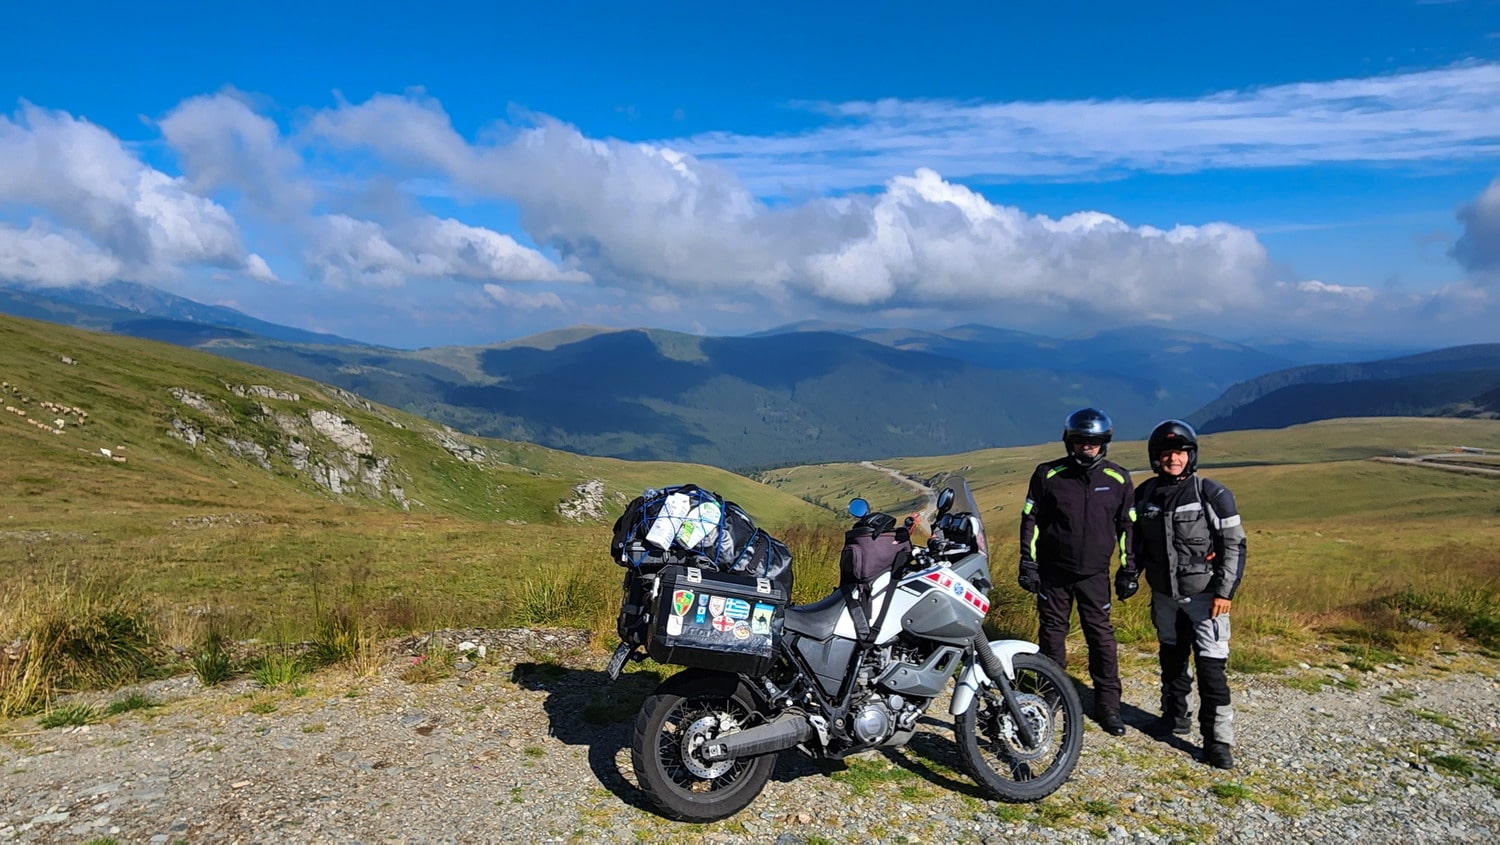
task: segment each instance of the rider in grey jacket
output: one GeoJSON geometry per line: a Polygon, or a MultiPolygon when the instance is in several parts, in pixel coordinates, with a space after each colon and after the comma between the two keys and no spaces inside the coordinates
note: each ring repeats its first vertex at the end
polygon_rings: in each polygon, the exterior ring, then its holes
{"type": "MultiPolygon", "coordinates": [[[[1190,728],[1189,694],[1193,683],[1188,657],[1195,657],[1200,701],[1199,722],[1204,741],[1205,761],[1220,768],[1232,768],[1233,714],[1225,669],[1229,652],[1230,608],[1242,576],[1245,558],[1245,534],[1232,493],[1220,483],[1196,475],[1197,437],[1190,425],[1177,419],[1160,423],[1148,439],[1148,455],[1156,476],[1136,488],[1137,527],[1133,560],[1143,567],[1152,592],[1152,615],[1158,637],[1161,672],[1162,716],[1157,732],[1186,734],[1190,728]]],[[[1124,595],[1132,591],[1137,572],[1121,569],[1116,586],[1124,595]]]]}

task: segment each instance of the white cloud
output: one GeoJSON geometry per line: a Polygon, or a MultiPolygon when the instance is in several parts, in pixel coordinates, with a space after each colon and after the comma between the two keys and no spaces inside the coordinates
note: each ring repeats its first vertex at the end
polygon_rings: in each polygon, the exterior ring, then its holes
{"type": "Polygon", "coordinates": [[[1476,276],[1500,281],[1500,178],[1497,178],[1472,202],[1459,209],[1458,216],[1464,228],[1463,233],[1454,246],[1451,254],[1459,263],[1476,276]]]}
{"type": "MultiPolygon", "coordinates": [[[[440,219],[420,212],[391,177],[379,172],[352,194],[339,186],[350,177],[348,162],[328,173],[311,172],[315,151],[299,147],[297,136],[284,135],[275,122],[255,112],[245,97],[229,92],[187,100],[162,121],[163,133],[181,158],[186,174],[201,191],[232,189],[243,193],[260,213],[272,215],[285,236],[300,244],[313,276],[338,286],[365,285],[380,288],[397,287],[412,279],[448,278],[485,282],[587,282],[589,275],[563,266],[505,234],[452,219],[440,219]],[[314,212],[319,205],[342,205],[346,210],[328,214],[314,212]]],[[[376,140],[396,132],[417,148],[417,154],[448,162],[470,154],[461,142],[447,151],[431,140],[440,139],[427,101],[378,96],[365,108],[325,112],[312,118],[312,133],[332,137],[366,135],[376,140]]],[[[425,194],[442,193],[442,186],[426,185],[425,194]]]]}
{"type": "Polygon", "coordinates": [[[495,302],[507,308],[526,311],[538,310],[544,308],[563,309],[567,306],[556,293],[550,291],[532,292],[519,291],[491,283],[483,286],[485,293],[495,302]]]}
{"type": "Polygon", "coordinates": [[[246,275],[257,281],[265,283],[277,283],[281,281],[270,268],[262,257],[257,254],[247,256],[245,269],[246,275]]]}
{"type": "Polygon", "coordinates": [[[454,130],[439,104],[429,99],[378,96],[366,102],[321,112],[308,130],[347,149],[375,150],[393,164],[449,178],[460,193],[513,200],[522,209],[522,222],[532,239],[583,265],[593,276],[627,285],[714,286],[719,279],[760,286],[779,284],[787,270],[768,256],[752,226],[765,219],[765,208],[727,171],[695,162],[666,147],[587,138],[575,128],[540,115],[536,126],[509,133],[490,142],[471,145],[454,130]]]}
{"type": "Polygon", "coordinates": [[[1168,313],[1178,316],[1209,314],[1258,305],[1269,277],[1267,255],[1252,232],[1225,224],[1177,227],[1168,231],[1131,225],[1108,215],[1090,211],[1058,219],[1028,215],[1017,208],[994,205],[966,188],[945,181],[932,171],[921,170],[914,176],[894,179],[866,208],[870,225],[865,232],[806,258],[806,285],[819,296],[849,304],[999,305],[1038,317],[1072,313],[1109,313],[1125,319],[1149,319],[1168,313]]]}
{"type": "Polygon", "coordinates": [[[340,144],[377,152],[425,176],[441,174],[470,194],[504,197],[518,203],[523,224],[534,239],[552,247],[594,278],[648,295],[741,296],[748,294],[777,301],[800,295],[843,306],[878,308],[903,305],[1022,306],[1030,318],[1108,311],[1125,320],[1184,313],[1210,313],[1257,304],[1270,280],[1265,251],[1251,232],[1221,223],[1159,231],[1091,211],[1055,220],[995,204],[927,169],[890,180],[879,194],[814,199],[798,205],[768,206],[725,169],[664,146],[589,139],[573,127],[548,119],[489,143],[470,144],[456,133],[433,101],[381,97],[364,104],[343,106],[317,116],[317,131],[340,144]]]}
{"type": "Polygon", "coordinates": [[[346,146],[370,146],[398,164],[423,167],[432,166],[450,173],[462,172],[472,167],[474,157],[466,142],[454,130],[440,103],[434,99],[418,95],[406,96],[376,94],[364,103],[357,105],[342,104],[338,107],[319,111],[308,124],[307,131],[314,136],[342,143],[346,146]]]}
{"type": "Polygon", "coordinates": [[[317,219],[319,233],[309,251],[309,262],[325,281],[342,287],[350,284],[386,288],[397,287],[414,278],[453,278],[473,280],[572,282],[589,281],[585,273],[561,269],[538,252],[521,245],[511,237],[449,219],[422,217],[389,229],[371,221],[336,213],[317,219]]]}
{"type": "Polygon", "coordinates": [[[49,287],[103,283],[120,277],[124,269],[117,259],[100,251],[92,244],[72,233],[59,233],[34,225],[24,231],[0,224],[0,280],[24,282],[49,287]]]}
{"type": "Polygon", "coordinates": [[[245,261],[237,225],[225,207],[189,191],[185,182],[144,164],[111,133],[87,121],[25,104],[13,120],[0,115],[0,207],[18,207],[39,220],[25,230],[9,228],[0,265],[14,269],[15,279],[46,277],[51,284],[101,281],[107,266],[109,277],[157,282],[183,267],[196,265],[243,270],[245,261]],[[24,270],[43,254],[55,255],[54,263],[42,269],[24,270]],[[61,255],[64,245],[72,245],[74,256],[61,255]]]}
{"type": "Polygon", "coordinates": [[[882,184],[892,174],[930,167],[953,179],[1083,178],[1127,170],[1173,173],[1218,168],[1288,167],[1332,163],[1385,164],[1494,158],[1500,151],[1500,63],[1469,63],[1442,69],[1375,77],[1289,84],[1173,100],[1132,99],[989,102],[934,100],[887,100],[805,105],[829,117],[829,124],[800,134],[762,136],[717,132],[671,141],[671,147],[731,166],[756,193],[774,193],[837,190],[882,184]]]}
{"type": "Polygon", "coordinates": [[[1295,289],[1303,293],[1324,295],[1336,298],[1343,298],[1351,300],[1369,301],[1375,298],[1375,291],[1368,287],[1331,284],[1315,280],[1308,280],[1294,284],[1295,289]]]}
{"type": "Polygon", "coordinates": [[[281,131],[274,121],[255,112],[245,98],[232,92],[188,98],[158,123],[165,138],[177,155],[185,177],[199,194],[207,195],[226,188],[240,191],[262,212],[306,213],[315,200],[311,186],[302,180],[302,156],[283,139],[281,131]]]}

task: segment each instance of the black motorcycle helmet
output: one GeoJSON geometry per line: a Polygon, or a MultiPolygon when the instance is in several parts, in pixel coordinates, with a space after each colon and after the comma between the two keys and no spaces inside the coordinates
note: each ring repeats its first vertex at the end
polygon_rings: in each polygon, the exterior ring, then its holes
{"type": "Polygon", "coordinates": [[[1160,475],[1162,469],[1161,458],[1165,452],[1180,450],[1186,451],[1188,455],[1188,463],[1183,475],[1190,475],[1195,471],[1198,457],[1198,440],[1195,430],[1188,423],[1181,420],[1172,419],[1161,422],[1152,431],[1148,440],[1148,455],[1152,469],[1160,475]]]}
{"type": "Polygon", "coordinates": [[[1094,408],[1084,408],[1070,414],[1066,419],[1062,437],[1067,453],[1077,465],[1086,468],[1091,468],[1103,460],[1108,451],[1108,446],[1113,434],[1113,426],[1110,418],[1104,411],[1094,408]],[[1089,458],[1075,451],[1074,447],[1079,441],[1097,442],[1102,446],[1097,457],[1089,458]]]}

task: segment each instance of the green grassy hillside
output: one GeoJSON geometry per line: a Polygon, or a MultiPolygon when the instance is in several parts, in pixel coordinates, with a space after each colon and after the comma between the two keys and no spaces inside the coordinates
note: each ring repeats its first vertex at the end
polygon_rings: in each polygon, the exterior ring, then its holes
{"type": "MultiPolygon", "coordinates": [[[[200,654],[206,631],[285,642],[325,639],[339,623],[379,636],[451,626],[565,625],[592,628],[610,646],[621,572],[604,553],[614,517],[641,488],[692,481],[735,499],[798,554],[797,599],[817,599],[836,579],[841,520],[834,515],[855,494],[898,514],[920,498],[879,469],[855,463],[778,469],[757,481],[703,466],[598,459],[524,444],[466,437],[336,389],[178,347],[0,317],[0,644],[57,641],[85,651],[138,636],[200,654]]],[[[1202,467],[1235,490],[1251,538],[1246,581],[1235,611],[1239,641],[1233,666],[1242,671],[1274,667],[1332,640],[1356,649],[1413,652],[1462,639],[1499,650],[1500,478],[1368,460],[1379,456],[1450,455],[1457,445],[1500,451],[1500,421],[1444,419],[1332,420],[1283,430],[1235,432],[1204,437],[1202,467]]],[[[1031,637],[1035,612],[1011,582],[1020,506],[1031,469],[1061,447],[1045,445],[876,462],[924,481],[958,470],[971,480],[990,531],[997,584],[990,624],[997,633],[1031,637]]],[[[1116,611],[1122,641],[1150,644],[1144,601],[1131,601],[1116,611]]],[[[1139,441],[1113,443],[1111,456],[1143,475],[1144,446],[1139,441]]],[[[0,700],[17,669],[0,654],[0,700]]]]}
{"type": "MultiPolygon", "coordinates": [[[[612,521],[642,488],[692,481],[734,499],[773,532],[830,516],[788,494],[716,468],[674,463],[635,463],[570,454],[532,445],[461,436],[421,418],[369,403],[341,390],[179,347],[0,316],[0,399],[13,410],[0,415],[0,593],[13,600],[24,585],[80,578],[113,578],[180,625],[211,612],[230,620],[237,634],[300,638],[314,630],[316,609],[354,602],[388,627],[546,622],[606,627],[620,573],[605,554],[612,521]],[[585,498],[591,484],[593,513],[569,519],[558,506],[585,498]]],[[[0,638],[13,639],[16,616],[0,610],[0,638]]]]}

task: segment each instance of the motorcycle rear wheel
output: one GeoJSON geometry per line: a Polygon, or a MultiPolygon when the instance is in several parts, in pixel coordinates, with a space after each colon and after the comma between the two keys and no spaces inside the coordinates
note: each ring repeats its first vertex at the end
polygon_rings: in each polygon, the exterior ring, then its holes
{"type": "Polygon", "coordinates": [[[681,821],[706,822],[721,819],[739,812],[759,795],[774,770],[777,754],[710,763],[694,752],[697,747],[718,736],[748,727],[756,720],[754,701],[748,689],[733,675],[687,670],[667,680],[645,701],[633,727],[632,764],[638,785],[662,814],[681,821]]]}
{"type": "Polygon", "coordinates": [[[1026,747],[999,691],[989,688],[974,698],[972,705],[955,719],[955,734],[963,758],[976,779],[995,793],[1003,801],[1015,803],[1039,801],[1057,790],[1069,778],[1080,756],[1083,739],[1082,704],[1067,674],[1053,662],[1037,654],[1022,654],[1013,658],[1015,695],[1036,742],[1026,747]]]}

